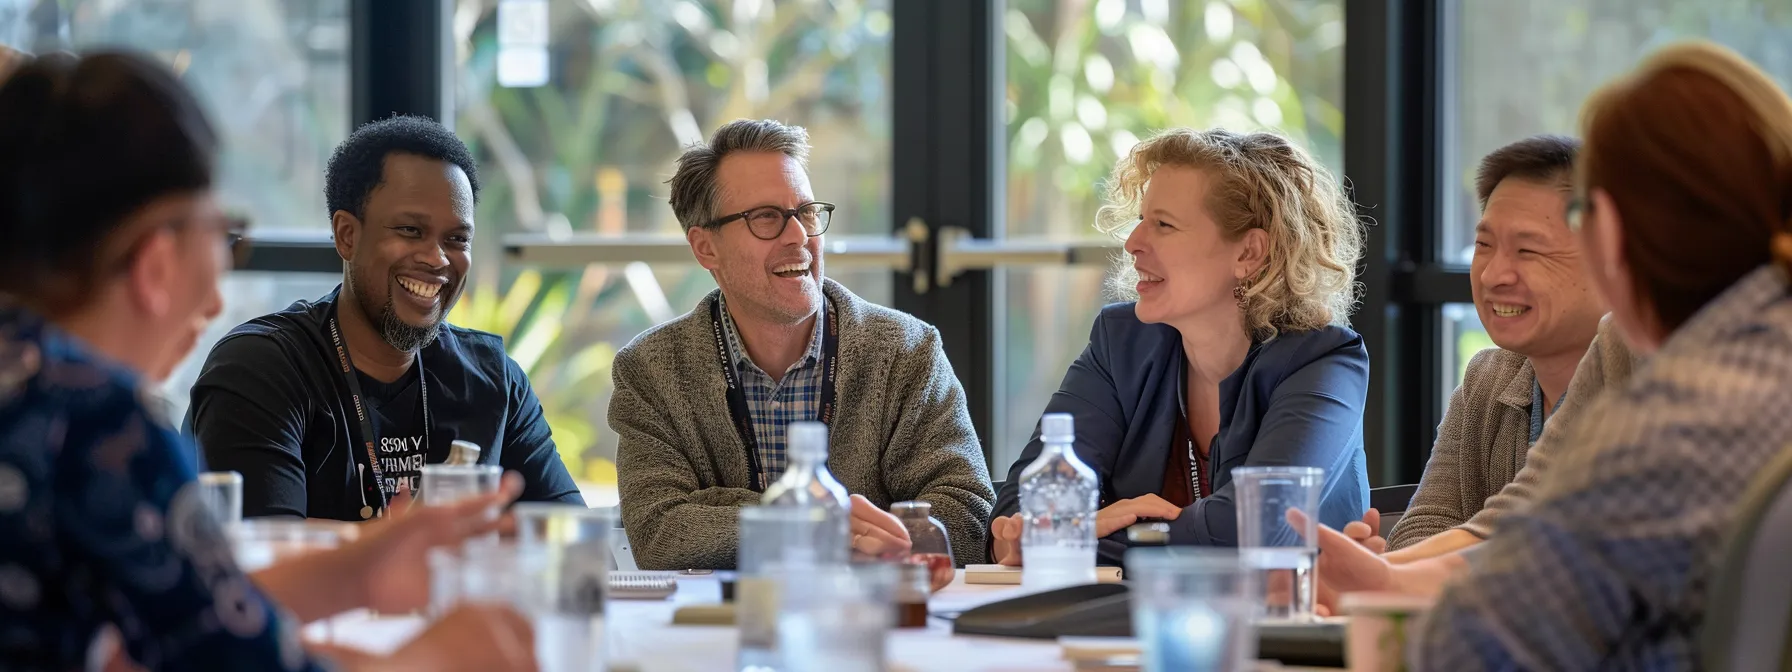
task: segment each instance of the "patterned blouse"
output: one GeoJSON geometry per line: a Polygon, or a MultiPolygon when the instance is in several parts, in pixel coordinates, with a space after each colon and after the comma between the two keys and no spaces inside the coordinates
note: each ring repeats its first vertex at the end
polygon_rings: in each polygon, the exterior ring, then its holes
{"type": "Polygon", "coordinates": [[[322,670],[300,645],[296,622],[274,605],[236,566],[231,547],[198,495],[191,447],[156,414],[137,376],[88,352],[84,346],[30,312],[14,307],[0,307],[0,540],[0,670],[98,669],[117,643],[144,669],[322,670]]]}
{"type": "Polygon", "coordinates": [[[1470,571],[1448,587],[1423,624],[1409,656],[1413,670],[1496,670],[1695,669],[1699,660],[1698,641],[1713,575],[1734,510],[1750,482],[1792,441],[1792,301],[1786,274],[1771,265],[1751,272],[1696,313],[1623,385],[1588,407],[1566,444],[1575,446],[1550,467],[1531,506],[1506,513],[1492,538],[1466,555],[1470,571]]]}

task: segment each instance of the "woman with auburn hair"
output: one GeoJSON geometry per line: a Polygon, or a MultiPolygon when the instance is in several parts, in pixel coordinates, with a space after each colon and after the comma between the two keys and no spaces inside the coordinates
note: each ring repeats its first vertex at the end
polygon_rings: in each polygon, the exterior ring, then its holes
{"type": "MultiPolygon", "coordinates": [[[[1076,423],[1076,452],[1099,476],[1103,504],[1096,522],[1100,561],[1119,564],[1126,547],[1124,529],[1143,517],[1168,520],[1171,544],[1235,546],[1237,538],[1231,474],[1239,466],[1310,466],[1326,470],[1319,518],[1337,527],[1362,517],[1367,507],[1368,488],[1361,430],[1369,363],[1362,339],[1346,325],[1357,294],[1354,270],[1362,249],[1362,225],[1332,176],[1305,152],[1277,134],[1172,128],[1137,145],[1118,164],[1110,180],[1099,227],[1124,239],[1130,262],[1121,268],[1119,284],[1130,302],[1108,306],[1097,315],[1088,346],[1071,367],[1044,412],[1072,414],[1076,423]]],[[[1037,429],[997,497],[992,556],[999,563],[1020,565],[1019,476],[1043,449],[1037,429]]]]}
{"type": "Polygon", "coordinates": [[[1584,105],[1576,197],[1569,209],[1570,225],[1578,227],[1591,281],[1612,308],[1613,320],[1630,347],[1648,358],[1627,384],[1590,407],[1570,435],[1577,448],[1552,465],[1529,507],[1508,514],[1433,608],[1412,651],[1414,669],[1694,669],[1700,666],[1699,634],[1725,537],[1743,493],[1792,440],[1792,286],[1792,101],[1760,70],[1733,52],[1707,43],[1688,43],[1665,48],[1593,95],[1584,105]]]}

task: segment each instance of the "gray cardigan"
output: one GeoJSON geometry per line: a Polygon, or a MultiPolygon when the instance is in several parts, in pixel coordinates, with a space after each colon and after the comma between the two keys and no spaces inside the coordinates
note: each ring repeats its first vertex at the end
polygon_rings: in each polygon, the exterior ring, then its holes
{"type": "MultiPolygon", "coordinates": [[[[620,435],[617,460],[622,517],[641,569],[734,568],[738,541],[738,508],[760,502],[761,493],[753,490],[744,445],[732,425],[710,324],[710,304],[720,295],[714,291],[691,312],[645,332],[618,352],[613,365],[614,390],[608,414],[609,425],[620,435]]],[[[824,280],[823,290],[832,301],[839,323],[838,413],[830,428],[830,470],[848,490],[886,508],[895,501],[919,500],[931,503],[933,516],[946,526],[957,562],[982,562],[994,496],[986,463],[969,416],[963,390],[943,352],[937,330],[911,316],[866,302],[832,280],[824,280]]]]}
{"type": "Polygon", "coordinates": [[[1535,446],[1530,446],[1530,416],[1535,370],[1527,357],[1498,348],[1483,350],[1472,358],[1462,383],[1453,394],[1418,489],[1407,511],[1387,537],[1390,551],[1406,547],[1458,526],[1485,539],[1499,516],[1528,500],[1550,454],[1554,454],[1571,424],[1601,391],[1626,381],[1636,361],[1612,327],[1609,316],[1601,320],[1597,334],[1575,372],[1558,410],[1551,416],[1535,446]]]}

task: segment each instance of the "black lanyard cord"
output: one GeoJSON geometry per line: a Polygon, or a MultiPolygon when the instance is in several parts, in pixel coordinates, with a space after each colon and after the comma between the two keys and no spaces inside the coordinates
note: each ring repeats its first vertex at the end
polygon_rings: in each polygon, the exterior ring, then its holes
{"type": "MultiPolygon", "coordinates": [[[[375,477],[371,487],[364,481],[359,485],[363,490],[363,505],[359,513],[364,520],[378,515],[383,516],[390,503],[388,495],[383,488],[384,472],[377,458],[375,447],[377,440],[350,355],[341,335],[337,317],[333,314],[328,321],[328,330],[336,352],[339,369],[350,397],[350,403],[358,419],[360,437],[355,437],[364,447],[366,465],[375,477]],[[380,505],[378,511],[366,504],[369,491],[380,505]]],[[[417,371],[423,418],[423,454],[427,456],[431,444],[430,435],[431,421],[426,384],[420,352],[414,354],[414,367],[417,371]]],[[[362,458],[358,451],[350,450],[352,461],[358,463],[362,458]]],[[[336,311],[340,311],[339,302],[336,311]]]]}
{"type": "MultiPolygon", "coordinates": [[[[713,336],[727,391],[727,403],[734,427],[745,447],[752,490],[763,491],[766,485],[758,458],[758,444],[750,408],[747,402],[743,383],[733,366],[723,324],[722,298],[718,296],[710,305],[713,336]]],[[[829,305],[818,318],[822,321],[823,339],[823,352],[822,359],[823,375],[817,421],[830,425],[834,417],[836,394],[838,327],[836,319],[829,319],[833,308],[829,305]]]]}

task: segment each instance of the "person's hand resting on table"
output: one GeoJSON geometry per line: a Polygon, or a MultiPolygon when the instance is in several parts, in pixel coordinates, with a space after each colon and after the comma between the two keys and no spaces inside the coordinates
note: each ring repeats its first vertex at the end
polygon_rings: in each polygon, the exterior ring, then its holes
{"type": "MultiPolygon", "coordinates": [[[[1318,536],[1317,587],[1316,604],[1322,606],[1326,614],[1337,614],[1340,596],[1352,592],[1385,591],[1424,596],[1436,596],[1449,578],[1466,568],[1466,562],[1460,555],[1452,554],[1401,564],[1392,563],[1386,556],[1375,553],[1363,540],[1319,524],[1315,528],[1318,536]]],[[[1289,509],[1286,520],[1298,530],[1304,529],[1305,517],[1299,510],[1289,509]]],[[[1359,524],[1353,521],[1347,528],[1359,524]]]]}
{"type": "Polygon", "coordinates": [[[911,540],[905,526],[896,516],[883,510],[863,496],[855,494],[850,496],[851,508],[851,547],[854,553],[873,557],[886,558],[906,555],[911,546],[911,540]]]}
{"type": "MultiPolygon", "coordinates": [[[[1139,497],[1117,501],[1099,510],[1097,515],[1095,536],[1099,539],[1131,526],[1142,519],[1157,518],[1174,521],[1180,514],[1182,509],[1154,494],[1148,494],[1139,497]]],[[[1019,513],[994,519],[991,526],[992,560],[999,564],[1010,566],[1022,565],[1021,540],[1023,524],[1019,513]]]]}

